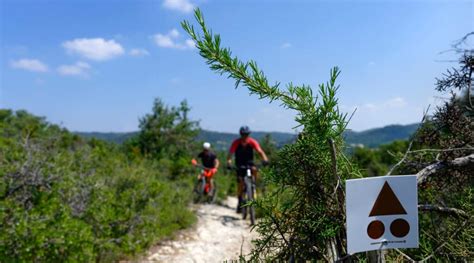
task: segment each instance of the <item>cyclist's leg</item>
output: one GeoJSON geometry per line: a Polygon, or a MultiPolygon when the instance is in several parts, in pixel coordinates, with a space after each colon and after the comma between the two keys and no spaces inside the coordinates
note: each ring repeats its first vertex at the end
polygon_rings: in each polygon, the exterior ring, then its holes
{"type": "Polygon", "coordinates": [[[244,185],[243,177],[239,176],[237,178],[237,194],[240,199],[242,196],[244,185]]]}
{"type": "Polygon", "coordinates": [[[244,182],[243,177],[238,175],[237,178],[237,190],[238,200],[237,209],[237,213],[240,213],[241,211],[242,199],[243,201],[242,195],[244,186],[244,182]]]}
{"type": "Polygon", "coordinates": [[[210,179],[210,189],[211,189],[209,193],[209,195],[213,195],[215,190],[214,179],[212,176],[210,179]]]}
{"type": "Polygon", "coordinates": [[[211,176],[210,185],[211,183],[211,188],[214,192],[215,183],[214,185],[214,175],[216,174],[217,170],[214,170],[214,171],[211,176]]]}
{"type": "Polygon", "coordinates": [[[195,191],[199,192],[200,191],[199,186],[199,185],[201,181],[201,179],[203,175],[202,173],[198,173],[196,183],[194,188],[194,192],[195,191]]]}
{"type": "Polygon", "coordinates": [[[206,180],[206,185],[209,185],[209,188],[207,194],[210,196],[212,196],[212,193],[213,189],[214,189],[212,176],[209,176],[205,178],[206,180]]]}
{"type": "Polygon", "coordinates": [[[255,180],[257,179],[258,174],[258,170],[256,166],[252,166],[251,168],[252,174],[255,180]]]}

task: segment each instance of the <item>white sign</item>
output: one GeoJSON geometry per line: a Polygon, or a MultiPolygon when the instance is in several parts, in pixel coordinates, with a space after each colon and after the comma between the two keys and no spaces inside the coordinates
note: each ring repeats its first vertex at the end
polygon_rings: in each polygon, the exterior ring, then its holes
{"type": "Polygon", "coordinates": [[[402,176],[385,176],[360,179],[346,180],[346,209],[347,231],[347,249],[349,254],[365,251],[394,248],[417,248],[419,243],[418,237],[417,183],[416,175],[404,175],[402,176]]]}

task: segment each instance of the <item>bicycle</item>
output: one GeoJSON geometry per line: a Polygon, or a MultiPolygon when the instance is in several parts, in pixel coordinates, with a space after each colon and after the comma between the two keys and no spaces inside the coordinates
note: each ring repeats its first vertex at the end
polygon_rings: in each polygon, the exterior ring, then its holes
{"type": "Polygon", "coordinates": [[[230,169],[236,170],[239,177],[243,177],[244,183],[244,187],[242,193],[242,202],[241,206],[242,210],[242,219],[245,220],[249,214],[251,225],[255,225],[255,210],[254,206],[248,204],[256,199],[256,178],[252,174],[252,169],[253,165],[242,165],[237,167],[230,167],[230,169]]]}
{"type": "Polygon", "coordinates": [[[213,183],[213,188],[210,183],[211,182],[207,182],[206,178],[211,177],[213,174],[212,168],[207,168],[203,166],[193,162],[193,165],[200,169],[200,178],[198,179],[194,188],[194,203],[198,203],[202,202],[213,203],[216,201],[217,195],[217,189],[215,179],[213,183]]]}

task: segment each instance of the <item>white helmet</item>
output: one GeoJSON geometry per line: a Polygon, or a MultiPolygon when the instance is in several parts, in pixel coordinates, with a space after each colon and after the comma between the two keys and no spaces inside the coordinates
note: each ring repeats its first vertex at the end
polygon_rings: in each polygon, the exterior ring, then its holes
{"type": "Polygon", "coordinates": [[[205,142],[203,143],[203,147],[205,150],[209,150],[211,148],[211,144],[209,142],[205,142]]]}

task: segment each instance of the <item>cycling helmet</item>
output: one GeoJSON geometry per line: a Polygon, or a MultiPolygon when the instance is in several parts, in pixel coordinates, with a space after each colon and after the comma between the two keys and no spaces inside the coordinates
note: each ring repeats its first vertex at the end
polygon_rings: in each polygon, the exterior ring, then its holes
{"type": "Polygon", "coordinates": [[[251,132],[250,128],[247,126],[242,126],[239,131],[240,134],[243,135],[249,135],[251,132]]]}
{"type": "Polygon", "coordinates": [[[208,142],[204,142],[203,145],[203,149],[208,150],[211,148],[211,144],[208,142]]]}

